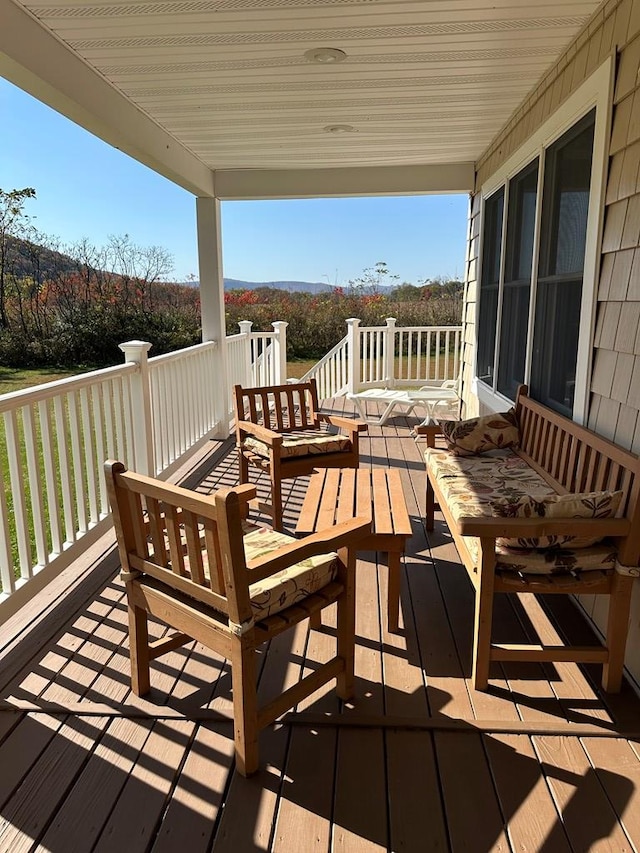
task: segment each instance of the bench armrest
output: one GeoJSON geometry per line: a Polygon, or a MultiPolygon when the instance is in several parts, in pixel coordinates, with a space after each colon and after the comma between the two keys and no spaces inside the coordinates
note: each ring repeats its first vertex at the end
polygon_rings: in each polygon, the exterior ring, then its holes
{"type": "Polygon", "coordinates": [[[352,433],[357,432],[366,432],[368,429],[368,425],[362,421],[344,417],[319,413],[317,417],[320,422],[328,423],[339,428],[352,433]]]}
{"type": "Polygon", "coordinates": [[[427,441],[427,446],[432,448],[435,447],[435,441],[437,436],[443,434],[441,427],[437,424],[421,424],[416,426],[414,431],[416,436],[425,436],[427,441]]]}
{"type": "Polygon", "coordinates": [[[282,547],[254,560],[247,562],[247,569],[251,572],[250,583],[255,583],[310,557],[328,553],[353,544],[369,534],[371,530],[371,520],[363,517],[358,517],[316,532],[282,547]]]}
{"type": "Polygon", "coordinates": [[[598,519],[579,519],[569,518],[541,519],[486,517],[464,517],[457,520],[458,531],[462,536],[469,536],[499,538],[531,538],[540,536],[561,535],[615,537],[622,537],[628,535],[631,529],[630,522],[624,518],[598,519]]]}

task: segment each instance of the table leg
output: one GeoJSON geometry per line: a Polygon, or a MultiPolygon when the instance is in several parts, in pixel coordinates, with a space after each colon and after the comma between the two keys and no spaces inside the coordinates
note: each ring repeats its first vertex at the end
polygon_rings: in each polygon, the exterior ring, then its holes
{"type": "Polygon", "coordinates": [[[388,551],[388,612],[387,616],[388,620],[388,631],[394,633],[399,631],[399,612],[401,581],[401,551],[388,551]]]}

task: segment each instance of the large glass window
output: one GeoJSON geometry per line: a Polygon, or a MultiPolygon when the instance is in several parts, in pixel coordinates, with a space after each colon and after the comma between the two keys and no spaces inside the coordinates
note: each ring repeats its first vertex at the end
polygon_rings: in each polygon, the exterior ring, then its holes
{"type": "Polygon", "coordinates": [[[541,157],[537,156],[486,200],[485,207],[478,329],[477,377],[493,390],[513,400],[519,383],[529,382],[532,396],[570,417],[573,413],[580,319],[594,140],[595,113],[594,109],[544,150],[542,177],[539,181],[541,157]],[[530,323],[530,305],[535,305],[534,323],[530,323]],[[538,214],[539,184],[543,206],[538,214]],[[505,259],[501,266],[501,248],[504,243],[505,259]],[[503,216],[505,198],[508,212],[503,216]]]}
{"type": "Polygon", "coordinates": [[[547,150],[545,165],[540,256],[538,276],[531,384],[531,392],[538,399],[565,414],[571,414],[573,408],[583,274],[592,165],[595,111],[593,111],[547,150]]]}
{"type": "Polygon", "coordinates": [[[479,330],[477,360],[477,376],[485,383],[492,387],[494,379],[494,360],[501,261],[504,196],[504,189],[502,188],[486,202],[484,216],[484,233],[482,259],[482,273],[480,285],[480,299],[478,325],[479,330]]]}
{"type": "Polygon", "coordinates": [[[514,399],[518,385],[523,383],[524,379],[531,284],[538,176],[538,161],[537,159],[510,181],[506,243],[506,257],[503,292],[499,355],[498,390],[510,399],[514,399]]]}

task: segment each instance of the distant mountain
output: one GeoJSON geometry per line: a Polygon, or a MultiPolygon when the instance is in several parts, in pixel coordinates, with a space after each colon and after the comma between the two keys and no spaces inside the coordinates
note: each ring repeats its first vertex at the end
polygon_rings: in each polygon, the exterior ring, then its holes
{"type": "MultiPolygon", "coordinates": [[[[224,284],[225,290],[254,290],[260,288],[268,288],[282,290],[292,292],[302,292],[314,294],[333,291],[334,287],[328,284],[316,282],[288,281],[251,282],[229,278],[224,278],[224,284]]],[[[199,281],[183,282],[186,286],[195,287],[199,287],[199,281]]]]}

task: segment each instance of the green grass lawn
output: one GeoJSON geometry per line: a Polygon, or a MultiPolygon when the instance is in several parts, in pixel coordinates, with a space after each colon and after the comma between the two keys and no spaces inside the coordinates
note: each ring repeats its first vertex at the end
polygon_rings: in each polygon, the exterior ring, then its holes
{"type": "Polygon", "coordinates": [[[3,394],[19,390],[74,375],[82,370],[74,371],[51,368],[47,369],[25,369],[0,367],[0,394],[3,394]]]}

